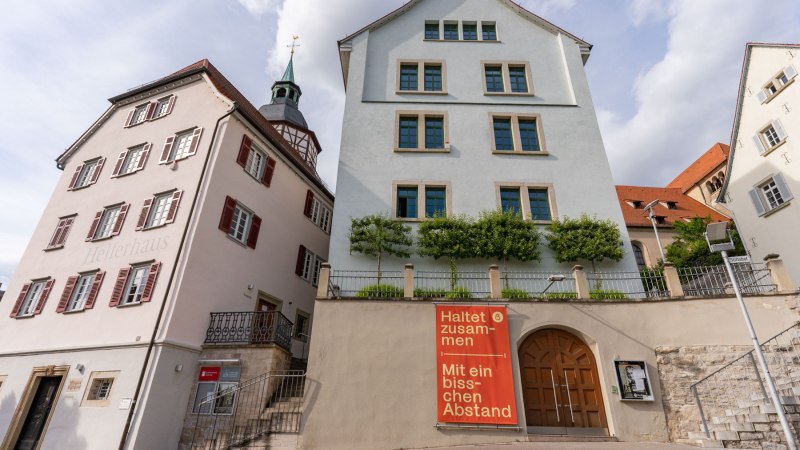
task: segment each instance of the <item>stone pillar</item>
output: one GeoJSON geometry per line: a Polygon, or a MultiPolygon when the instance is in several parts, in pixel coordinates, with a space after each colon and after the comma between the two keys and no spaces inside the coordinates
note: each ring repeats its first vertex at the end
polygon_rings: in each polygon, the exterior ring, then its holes
{"type": "Polygon", "coordinates": [[[774,284],[777,284],[777,292],[789,292],[796,291],[796,287],[793,282],[782,260],[778,254],[768,254],[764,259],[767,269],[769,269],[774,284]]]}
{"type": "Polygon", "coordinates": [[[404,298],[414,298],[414,265],[409,263],[405,264],[404,273],[404,298]]]}
{"type": "Polygon", "coordinates": [[[330,279],[331,267],[329,263],[326,262],[321,264],[321,268],[318,282],[317,291],[317,298],[322,299],[329,298],[329,285],[330,279]]]}
{"type": "Polygon", "coordinates": [[[575,281],[575,286],[577,295],[577,299],[582,300],[586,300],[590,299],[590,292],[588,279],[584,270],[583,266],[579,265],[575,265],[572,270],[573,272],[573,277],[575,281]]]}
{"type": "Polygon", "coordinates": [[[670,297],[684,297],[685,293],[682,287],[677,270],[672,263],[668,262],[664,264],[664,278],[667,289],[670,297]]]}
{"type": "Polygon", "coordinates": [[[489,269],[489,277],[490,287],[491,299],[502,299],[502,286],[500,273],[498,265],[491,265],[489,269]]]}

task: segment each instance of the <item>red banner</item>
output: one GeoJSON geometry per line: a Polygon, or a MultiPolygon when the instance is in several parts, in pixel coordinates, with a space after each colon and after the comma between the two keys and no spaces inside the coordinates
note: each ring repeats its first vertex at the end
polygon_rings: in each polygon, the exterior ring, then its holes
{"type": "Polygon", "coordinates": [[[437,305],[436,310],[438,421],[449,423],[498,424],[517,425],[517,418],[511,357],[509,345],[507,312],[505,306],[473,306],[437,305]]]}

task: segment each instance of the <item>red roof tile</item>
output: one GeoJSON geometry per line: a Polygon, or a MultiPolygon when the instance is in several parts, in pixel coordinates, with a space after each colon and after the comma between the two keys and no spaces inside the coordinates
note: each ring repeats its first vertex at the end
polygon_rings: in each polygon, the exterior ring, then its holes
{"type": "Polygon", "coordinates": [[[687,168],[671,182],[666,186],[669,188],[678,188],[684,193],[689,190],[707,176],[718,167],[726,163],[730,150],[729,146],[721,143],[717,143],[687,168]]]}
{"type": "Polygon", "coordinates": [[[664,217],[664,223],[658,226],[672,227],[674,223],[686,219],[711,216],[712,221],[726,221],[730,220],[702,203],[697,201],[686,195],[678,188],[669,188],[630,186],[616,186],[617,193],[625,222],[627,227],[652,226],[647,214],[642,208],[655,199],[661,202],[654,207],[654,215],[664,217]],[[665,205],[672,201],[675,205],[675,209],[668,209],[665,205]],[[629,203],[640,202],[639,209],[629,203]]]}

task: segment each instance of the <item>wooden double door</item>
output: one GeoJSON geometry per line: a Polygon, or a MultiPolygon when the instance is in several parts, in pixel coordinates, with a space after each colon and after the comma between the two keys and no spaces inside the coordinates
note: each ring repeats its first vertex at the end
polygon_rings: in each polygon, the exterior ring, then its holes
{"type": "Polygon", "coordinates": [[[593,354],[587,345],[577,337],[565,331],[556,329],[544,329],[534,333],[525,340],[519,350],[520,367],[527,426],[551,434],[586,434],[594,430],[603,435],[607,427],[607,423],[597,366],[593,354]]]}

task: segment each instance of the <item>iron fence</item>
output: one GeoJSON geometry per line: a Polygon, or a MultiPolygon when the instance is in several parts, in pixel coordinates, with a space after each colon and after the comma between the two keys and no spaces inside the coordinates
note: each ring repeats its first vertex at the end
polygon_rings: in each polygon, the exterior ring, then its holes
{"type": "Polygon", "coordinates": [[[414,298],[473,299],[482,299],[490,297],[490,282],[488,272],[458,272],[452,273],[448,271],[417,271],[414,277],[414,298]]]}
{"type": "MultiPolygon", "coordinates": [[[[689,296],[707,296],[733,294],[732,284],[725,266],[707,266],[678,268],[678,275],[685,294],[689,296]]],[[[777,291],[777,285],[773,283],[770,271],[765,264],[745,263],[731,265],[742,293],[754,295],[777,291]]]]}
{"type": "Polygon", "coordinates": [[[587,272],[587,279],[589,286],[591,299],[600,299],[615,300],[639,298],[665,298],[670,296],[666,286],[663,272],[659,270],[643,268],[638,272],[587,272]]]}
{"type": "Polygon", "coordinates": [[[293,326],[292,322],[278,311],[265,311],[263,312],[219,312],[211,313],[211,319],[206,335],[205,344],[259,344],[274,343],[289,351],[291,344],[291,337],[293,326]]]}
{"type": "Polygon", "coordinates": [[[329,295],[333,298],[403,298],[404,275],[403,271],[364,271],[336,270],[331,272],[329,286],[329,295]]]}
{"type": "Polygon", "coordinates": [[[501,298],[506,299],[573,299],[577,298],[577,291],[574,277],[565,275],[555,275],[550,273],[538,272],[501,272],[501,298]]]}
{"type": "MultiPolygon", "coordinates": [[[[305,380],[305,373],[301,371],[283,371],[281,372],[269,372],[234,387],[223,389],[200,401],[196,400],[192,414],[195,420],[190,447],[193,450],[226,450],[230,448],[247,448],[272,433],[297,433],[300,429],[305,380]]],[[[261,444],[260,448],[267,448],[261,444]]]]}
{"type": "MultiPolygon", "coordinates": [[[[766,382],[757,362],[754,350],[750,350],[690,386],[691,391],[698,406],[702,431],[709,437],[711,432],[725,427],[727,421],[735,421],[735,415],[752,413],[752,408],[761,408],[765,411],[770,410],[772,404],[766,388],[766,382]]],[[[780,397],[795,397],[800,388],[800,323],[796,323],[782,332],[763,342],[761,346],[780,397]]]]}

